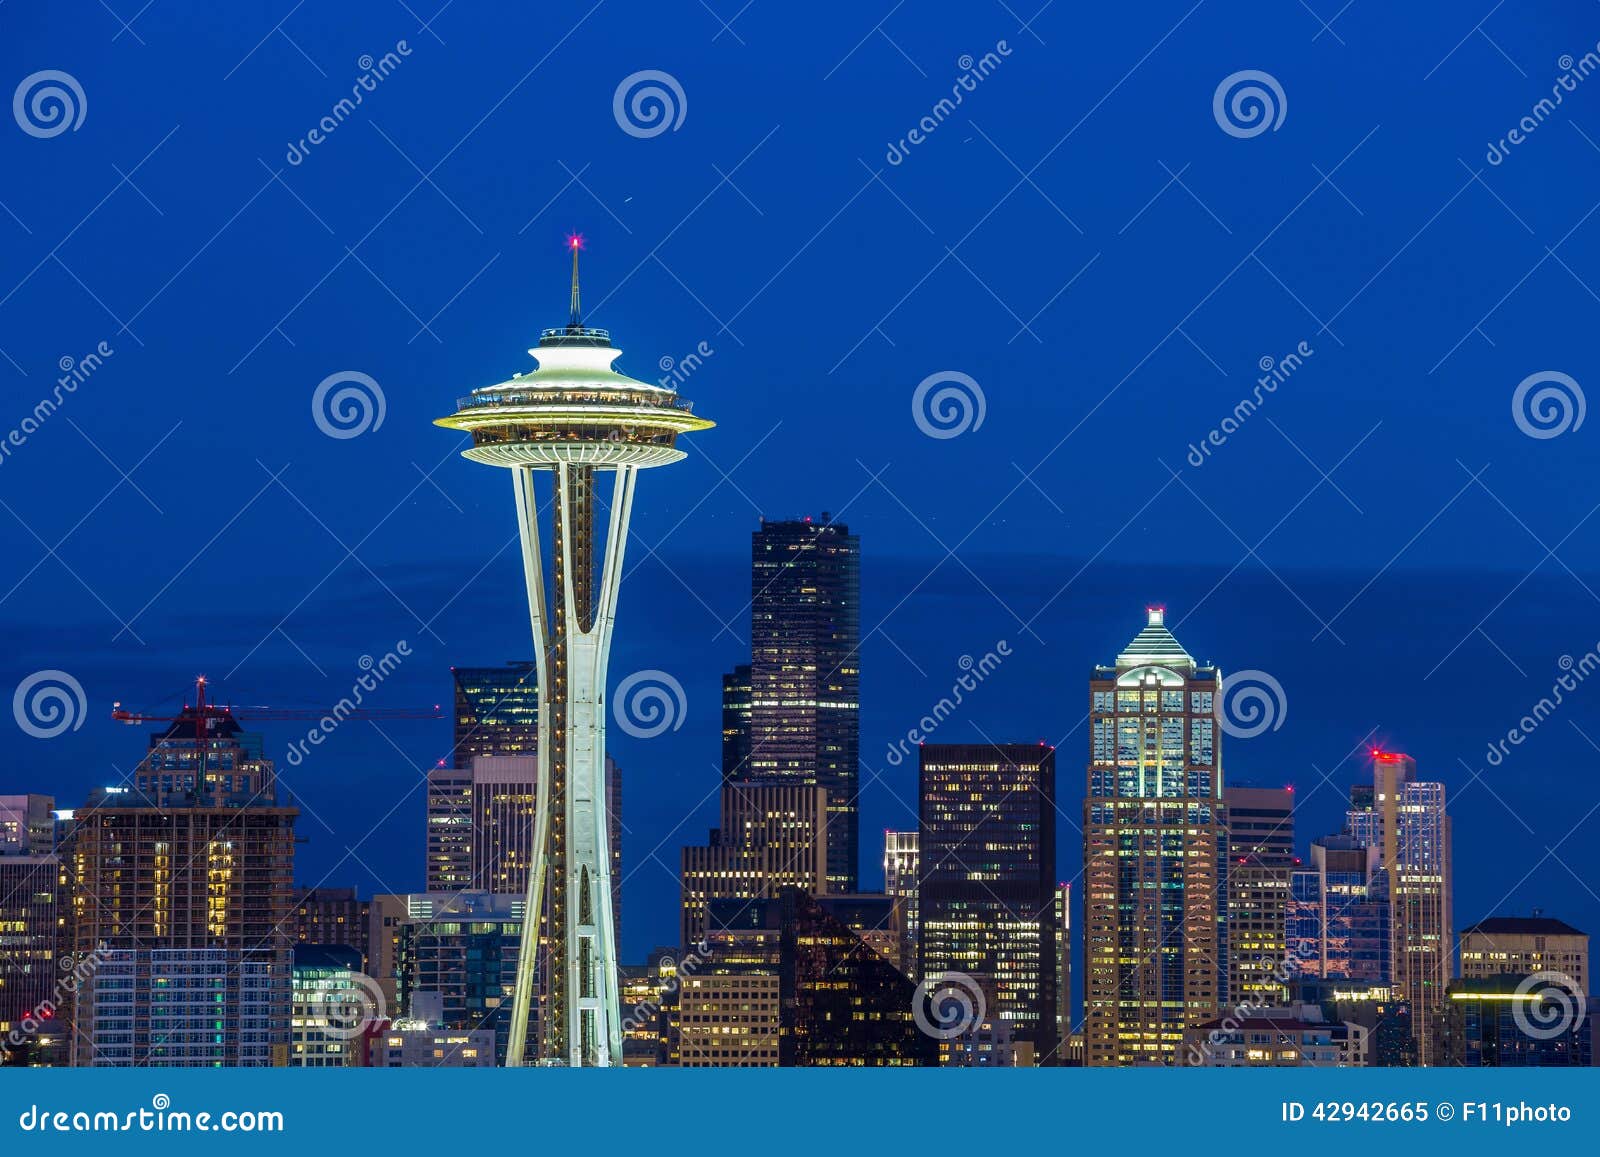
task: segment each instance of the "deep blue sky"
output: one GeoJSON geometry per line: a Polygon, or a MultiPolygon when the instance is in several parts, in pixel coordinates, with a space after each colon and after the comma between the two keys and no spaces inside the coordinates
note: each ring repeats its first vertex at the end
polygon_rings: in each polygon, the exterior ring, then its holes
{"type": "MultiPolygon", "coordinates": [[[[538,328],[565,320],[564,233],[587,236],[585,296],[639,378],[706,342],[715,352],[682,389],[719,426],[695,438],[688,461],[642,478],[612,672],[665,669],[684,685],[689,707],[682,729],[654,740],[610,739],[628,775],[624,956],[676,935],[676,850],[714,822],[720,673],[748,653],[748,535],[760,517],[837,510],[863,540],[864,881],[876,882],[880,829],[914,823],[914,769],[885,765],[884,749],[950,688],[960,661],[1008,640],[1015,654],[937,737],[1057,740],[1064,815],[1079,819],[1088,667],[1112,659],[1157,599],[1197,657],[1273,673],[1288,697],[1281,729],[1225,746],[1229,778],[1298,786],[1300,842],[1336,828],[1361,741],[1374,732],[1452,786],[1458,922],[1540,906],[1590,930],[1599,927],[1600,686],[1583,688],[1498,768],[1484,753],[1600,635],[1597,421],[1549,440],[1526,437],[1512,420],[1511,394],[1529,374],[1554,369],[1592,385],[1600,267],[1600,79],[1583,82],[1498,166],[1484,156],[1600,37],[1600,7],[1548,2],[1482,4],[1348,5],[1329,30],[1303,4],[1199,2],[1098,6],[979,3],[838,5],[834,14],[761,3],[467,5],[410,4],[151,4],[127,29],[99,2],[0,6],[0,97],[40,69],[70,72],[88,99],[79,129],[40,140],[0,115],[0,438],[50,392],[58,362],[109,342],[114,356],[0,464],[0,692],[44,668],[71,672],[90,700],[82,729],[40,741],[5,720],[0,791],[49,790],[68,805],[133,767],[145,738],[108,720],[111,702],[172,706],[202,670],[235,702],[322,705],[347,692],[360,660],[409,639],[415,653],[381,691],[381,706],[446,701],[449,664],[497,663],[529,652],[507,476],[456,457],[454,436],[430,425],[460,394],[525,368],[538,328]],[[970,374],[987,400],[983,426],[952,439],[926,438],[911,419],[912,390],[939,370],[970,374]],[[646,140],[621,131],[611,103],[620,80],[645,68],[671,73],[688,98],[681,127],[646,140]],[[343,369],[373,376],[387,400],[382,428],[336,441],[311,420],[316,384],[343,369]],[[1287,96],[1282,125],[1248,140],[1221,131],[1211,105],[1220,80],[1245,68],[1270,72],[1287,96]],[[1305,341],[1315,353],[1202,468],[1184,459],[1274,360],[1305,341]],[[284,155],[399,40],[410,55],[302,164],[284,155]],[[1010,54],[901,165],[884,155],[1000,40],[1010,54]]],[[[347,726],[284,781],[304,805],[301,880],[405,892],[422,884],[420,769],[447,751],[446,723],[347,726]]],[[[1076,877],[1081,844],[1063,819],[1060,874],[1076,877]]],[[[265,729],[280,756],[292,728],[265,729]]]]}

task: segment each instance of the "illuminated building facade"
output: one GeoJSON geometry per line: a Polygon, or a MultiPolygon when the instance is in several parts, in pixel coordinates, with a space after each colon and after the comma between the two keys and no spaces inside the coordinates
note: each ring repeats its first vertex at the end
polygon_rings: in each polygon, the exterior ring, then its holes
{"type": "Polygon", "coordinates": [[[454,687],[454,733],[451,762],[462,768],[469,767],[474,756],[515,756],[532,757],[537,753],[539,706],[536,663],[521,660],[498,667],[453,667],[451,671],[454,687]]]}
{"type": "Polygon", "coordinates": [[[706,846],[685,846],[681,851],[680,879],[681,899],[680,937],[686,951],[704,938],[708,907],[716,899],[742,900],[775,897],[784,887],[798,887],[818,894],[827,890],[827,866],[821,833],[828,820],[829,797],[826,787],[801,785],[727,783],[722,787],[720,824],[706,846]]]}
{"type": "Polygon", "coordinates": [[[1089,689],[1090,749],[1084,817],[1085,1060],[1092,1066],[1175,1064],[1185,1028],[1220,1015],[1226,969],[1224,931],[1227,830],[1222,794],[1221,731],[1214,711],[1223,680],[1217,667],[1196,663],[1165,626],[1163,608],[1150,608],[1147,623],[1111,666],[1092,670],[1089,689]]]}
{"type": "Polygon", "coordinates": [[[722,766],[724,779],[729,781],[737,780],[747,775],[751,746],[752,692],[752,676],[750,664],[737,666],[732,672],[723,675],[722,710],[722,766]]]}
{"type": "Polygon", "coordinates": [[[537,819],[525,910],[543,926],[543,936],[528,936],[517,978],[508,1065],[536,1059],[551,1064],[604,1067],[622,1062],[610,830],[606,813],[605,754],[607,674],[634,492],[639,470],[673,463],[686,455],[676,445],[679,435],[711,427],[674,390],[629,378],[612,367],[621,354],[605,330],[582,325],[578,281],[578,241],[572,240],[571,312],[566,327],[546,329],[533,351],[539,368],[475,391],[437,424],[470,434],[474,445],[463,453],[473,461],[508,469],[512,476],[533,639],[537,704],[537,819]],[[548,529],[535,483],[544,474],[551,475],[548,529]],[[540,1004],[537,1048],[527,1047],[535,1002],[540,1004]],[[551,544],[551,572],[546,575],[545,542],[551,544]],[[549,947],[546,966],[539,968],[541,946],[549,947]],[[608,494],[600,484],[607,473],[613,482],[608,494]]]}
{"type": "Polygon", "coordinates": [[[359,1038],[346,1031],[360,1026],[351,1023],[362,1010],[371,1010],[371,996],[358,979],[363,973],[361,953],[357,949],[337,944],[297,943],[293,950],[289,1067],[348,1067],[355,1064],[359,1038]]]}
{"type": "Polygon", "coordinates": [[[1205,1022],[1186,1030],[1185,1054],[1202,1067],[1240,1067],[1263,1068],[1294,1067],[1337,1067],[1345,1062],[1344,1026],[1317,1020],[1304,1020],[1297,1010],[1268,1008],[1244,1017],[1233,1016],[1205,1022]]]}
{"type": "Polygon", "coordinates": [[[1387,875],[1390,913],[1391,980],[1394,996],[1410,1005],[1419,1064],[1437,1064],[1437,1028],[1454,965],[1451,820],[1446,811],[1446,794],[1444,784],[1418,780],[1414,761],[1404,753],[1373,752],[1373,786],[1371,810],[1358,807],[1349,812],[1349,831],[1358,843],[1380,849],[1382,867],[1387,875]]]}
{"type": "Polygon", "coordinates": [[[917,947],[919,923],[918,888],[919,862],[918,831],[899,831],[885,830],[884,866],[885,892],[896,899],[901,907],[905,941],[901,951],[903,970],[913,979],[917,979],[917,947]]]}
{"type": "Polygon", "coordinates": [[[79,960],[94,954],[100,961],[78,993],[73,1065],[264,1066],[288,1063],[296,808],[277,806],[274,765],[262,755],[261,736],[243,731],[226,709],[187,707],[168,727],[151,736],[148,752],[131,777],[132,786],[98,790],[75,814],[62,846],[72,890],[71,947],[79,960]]]}
{"type": "MultiPolygon", "coordinates": [[[[1071,1051],[1071,1039],[1074,1029],[1072,989],[1072,962],[1073,944],[1071,932],[1071,882],[1058,884],[1056,893],[1055,912],[1058,941],[1056,1040],[1054,1064],[1067,1064],[1071,1051]]],[[[1052,1058],[1046,1056],[1045,1063],[1051,1063],[1052,1058]]]]}
{"type": "Polygon", "coordinates": [[[50,855],[54,850],[54,799],[44,794],[17,794],[13,795],[0,795],[0,856],[15,855],[50,855]]]}
{"type": "Polygon", "coordinates": [[[1039,1058],[1056,1057],[1057,1045],[1059,947],[1055,911],[1055,749],[1043,744],[923,744],[919,750],[919,978],[929,987],[954,974],[972,977],[983,989],[988,1017],[1006,1021],[1014,1041],[1030,1043],[1039,1058]]]}
{"type": "Polygon", "coordinates": [[[1228,968],[1227,1004],[1269,1007],[1286,1005],[1289,995],[1285,965],[1287,954],[1287,917],[1295,858],[1293,852],[1293,789],[1230,785],[1224,791],[1229,837],[1227,880],[1226,936],[1228,968]]]}
{"type": "Polygon", "coordinates": [[[1339,981],[1343,991],[1357,992],[1390,989],[1391,956],[1387,875],[1382,869],[1380,848],[1362,846],[1347,834],[1317,838],[1311,843],[1309,863],[1296,868],[1290,878],[1290,896],[1286,918],[1287,948],[1303,975],[1339,981]]]}
{"type": "Polygon", "coordinates": [[[820,519],[766,520],[752,536],[751,636],[749,751],[740,779],[752,782],[823,786],[829,791],[828,820],[825,831],[828,891],[856,892],[858,867],[859,693],[860,598],[858,537],[825,514],[820,519]]]}
{"type": "Polygon", "coordinates": [[[769,1066],[775,1015],[777,1032],[776,1063],[782,1067],[887,1067],[930,1066],[938,1064],[937,1040],[916,1027],[916,984],[868,946],[851,927],[851,922],[872,924],[893,907],[888,897],[815,895],[790,887],[773,899],[713,901],[708,914],[707,963],[682,980],[680,1028],[683,1043],[680,1064],[714,1068],[728,1063],[769,1066]],[[735,1041],[731,1046],[715,1043],[718,1039],[735,1041]]]}
{"type": "Polygon", "coordinates": [[[358,898],[354,888],[301,887],[295,889],[292,918],[289,930],[291,939],[295,944],[334,945],[354,948],[360,955],[357,971],[367,971],[371,922],[371,902],[358,898]]]}
{"type": "Polygon", "coordinates": [[[1460,932],[1460,974],[1463,979],[1480,979],[1506,975],[1527,976],[1542,972],[1554,972],[1570,978],[1576,991],[1589,994],[1589,936],[1563,921],[1546,916],[1536,910],[1532,916],[1491,917],[1478,921],[1460,932]]]}
{"type": "Polygon", "coordinates": [[[0,1066],[53,1066],[67,1063],[73,1011],[72,995],[62,990],[60,981],[65,974],[58,962],[68,943],[66,884],[62,860],[54,854],[27,854],[28,841],[19,839],[13,846],[25,850],[16,852],[0,850],[0,1066]]]}
{"type": "Polygon", "coordinates": [[[1449,984],[1441,1018],[1438,1064],[1453,1067],[1592,1067],[1594,1063],[1594,1025],[1587,1006],[1587,994],[1567,986],[1550,972],[1521,976],[1514,974],[1455,979],[1449,984]]]}
{"type": "Polygon", "coordinates": [[[491,1063],[503,1063],[508,1049],[514,991],[523,932],[524,898],[518,895],[469,891],[450,894],[414,894],[407,897],[407,915],[397,929],[396,969],[399,1004],[411,1019],[421,1019],[450,1030],[492,1032],[491,1063]]]}

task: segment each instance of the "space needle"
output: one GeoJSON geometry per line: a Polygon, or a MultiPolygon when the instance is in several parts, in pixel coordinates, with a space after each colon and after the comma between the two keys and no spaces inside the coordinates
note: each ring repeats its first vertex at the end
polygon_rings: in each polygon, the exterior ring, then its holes
{"type": "Polygon", "coordinates": [[[573,235],[570,315],[567,326],[543,330],[533,354],[538,368],[474,391],[436,425],[468,432],[474,441],[465,458],[511,470],[536,660],[538,707],[538,770],[534,843],[507,1055],[508,1067],[532,1063],[577,1066],[621,1065],[622,1048],[605,779],[605,711],[607,667],[637,471],[685,458],[675,444],[679,434],[713,427],[671,389],[631,379],[612,368],[620,354],[608,332],[582,323],[578,279],[579,237],[573,235]],[[536,994],[541,917],[549,950],[536,1046],[529,1049],[528,1025],[536,994]],[[547,581],[536,474],[551,474],[547,503],[552,568],[547,581]],[[613,475],[608,497],[602,493],[601,473],[613,475]]]}

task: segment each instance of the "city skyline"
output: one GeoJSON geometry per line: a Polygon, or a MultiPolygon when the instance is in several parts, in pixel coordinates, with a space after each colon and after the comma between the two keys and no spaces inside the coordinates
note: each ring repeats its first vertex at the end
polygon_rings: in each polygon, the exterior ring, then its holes
{"type": "MultiPolygon", "coordinates": [[[[615,959],[630,966],[681,937],[683,848],[749,872],[758,854],[724,831],[723,779],[758,753],[737,721],[765,728],[789,779],[833,781],[834,891],[880,888],[884,833],[918,827],[918,745],[1044,744],[1057,751],[1054,883],[1073,884],[1076,988],[1092,984],[1081,802],[1095,740],[1083,673],[1117,655],[1152,606],[1202,669],[1255,680],[1257,716],[1236,718],[1212,787],[1294,791],[1294,859],[1214,881],[1264,964],[1279,949],[1277,918],[1357,938],[1322,958],[1427,962],[1405,982],[1441,996],[1432,964],[1460,928],[1540,910],[1583,930],[1600,922],[1600,522],[1585,394],[1600,255],[1591,192],[1600,86],[1571,87],[1522,141],[1505,136],[1597,36],[1579,11],[1464,15],[1440,2],[1396,14],[1250,3],[1248,18],[1187,0],[1142,12],[959,6],[931,21],[912,6],[812,23],[775,10],[481,12],[243,13],[237,27],[196,29],[159,5],[88,37],[53,12],[4,12],[18,101],[0,131],[0,371],[13,413],[0,416],[0,702],[7,796],[37,792],[70,809],[132,779],[150,738],[136,717],[181,717],[201,675],[213,703],[234,703],[296,816],[294,885],[403,897],[424,889],[429,781],[463,805],[437,825],[461,827],[473,754],[458,732],[465,672],[505,674],[533,662],[523,558],[504,475],[461,460],[467,437],[428,425],[473,384],[514,385],[546,323],[568,316],[568,239],[584,238],[584,316],[626,339],[614,367],[647,391],[693,398],[718,421],[635,495],[609,671],[577,697],[594,717],[583,766],[626,770],[627,803],[602,839],[597,798],[583,818],[627,905],[615,959]],[[852,539],[832,640],[807,637],[763,676],[751,543],[808,518],[852,539]],[[1417,807],[1441,820],[1414,838],[1351,796],[1377,751],[1416,760],[1417,807]],[[35,124],[21,88],[62,73],[80,89],[80,124],[35,124]],[[1363,843],[1429,848],[1402,889],[1378,878],[1363,843]],[[173,82],[200,56],[219,58],[202,102],[173,82]],[[1278,117],[1242,124],[1226,96],[1240,85],[1278,117]],[[678,115],[643,124],[629,86],[678,115]],[[339,108],[358,61],[362,100],[339,108]],[[806,739],[847,764],[822,769],[806,739]],[[366,716],[320,715],[352,699],[366,716]],[[1363,894],[1353,917],[1329,899],[1363,894]]],[[[509,889],[528,852],[489,841],[443,882],[509,889]]],[[[489,827],[526,811],[527,780],[515,777],[489,827]]],[[[517,703],[518,741],[563,721],[517,703]]],[[[653,437],[625,423],[606,432],[610,448],[653,437]]]]}

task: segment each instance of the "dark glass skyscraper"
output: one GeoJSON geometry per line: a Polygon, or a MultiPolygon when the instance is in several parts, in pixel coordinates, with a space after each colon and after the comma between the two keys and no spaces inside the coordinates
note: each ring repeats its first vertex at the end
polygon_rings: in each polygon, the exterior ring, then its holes
{"type": "Polygon", "coordinates": [[[510,662],[500,667],[452,667],[454,686],[454,723],[453,766],[469,769],[473,755],[533,756],[537,753],[538,691],[534,662],[529,661],[510,662]]]}
{"type": "Polygon", "coordinates": [[[826,834],[829,889],[840,892],[855,892],[858,872],[859,649],[860,619],[859,539],[824,513],[821,519],[765,520],[752,537],[752,643],[749,757],[741,780],[821,785],[829,790],[829,820],[826,834]]]}
{"type": "Polygon", "coordinates": [[[825,834],[829,892],[854,892],[857,882],[859,838],[857,797],[859,748],[859,539],[825,513],[820,519],[764,520],[752,537],[751,636],[752,662],[722,676],[723,772],[725,781],[823,786],[829,791],[829,816],[825,834]]]}
{"type": "Polygon", "coordinates": [[[1007,1021],[1015,1040],[1032,1042],[1039,1060],[1052,1064],[1058,1053],[1056,988],[1058,971],[1055,870],[1055,749],[1041,744],[925,744],[920,748],[919,905],[919,977],[931,989],[955,974],[969,976],[982,988],[987,1018],[1007,1021]]]}

